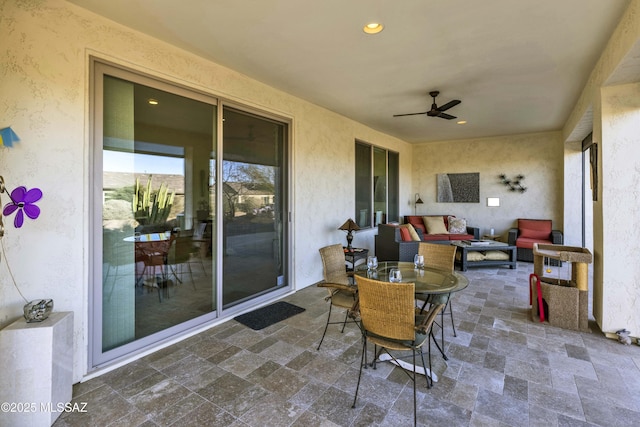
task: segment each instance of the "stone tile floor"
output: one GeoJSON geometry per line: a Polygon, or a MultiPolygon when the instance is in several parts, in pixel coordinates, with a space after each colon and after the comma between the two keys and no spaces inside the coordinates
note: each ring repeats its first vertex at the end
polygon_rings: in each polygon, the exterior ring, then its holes
{"type": "MultiPolygon", "coordinates": [[[[285,299],[306,308],[305,312],[260,331],[254,331],[232,320],[101,376],[74,386],[74,402],[86,402],[87,413],[65,413],[56,421],[55,426],[364,426],[374,425],[395,426],[412,424],[412,384],[400,369],[386,363],[364,371],[357,408],[351,408],[357,377],[361,345],[357,328],[350,324],[342,335],[337,326],[331,326],[320,352],[315,349],[322,333],[328,307],[323,298],[327,291],[311,286],[285,299]]],[[[528,276],[532,271],[532,264],[519,263],[517,269],[483,268],[464,272],[470,280],[470,287],[454,296],[453,304],[457,333],[455,338],[446,317],[445,324],[447,362],[433,349],[434,371],[440,379],[431,390],[423,380],[418,383],[418,424],[428,426],[629,426],[640,424],[640,345],[625,346],[604,337],[592,321],[592,333],[574,332],[530,321],[528,317],[528,276]]]]}

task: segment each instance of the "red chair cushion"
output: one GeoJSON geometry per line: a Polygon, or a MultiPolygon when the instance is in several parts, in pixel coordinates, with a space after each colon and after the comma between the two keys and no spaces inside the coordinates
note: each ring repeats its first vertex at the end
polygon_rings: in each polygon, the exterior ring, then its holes
{"type": "Polygon", "coordinates": [[[532,249],[534,243],[543,244],[552,244],[554,243],[550,240],[544,239],[524,238],[520,237],[516,240],[516,247],[521,248],[523,248],[532,249]]]}
{"type": "Polygon", "coordinates": [[[522,238],[542,240],[549,240],[551,234],[552,228],[552,224],[551,220],[540,220],[518,219],[518,238],[522,238]]]}

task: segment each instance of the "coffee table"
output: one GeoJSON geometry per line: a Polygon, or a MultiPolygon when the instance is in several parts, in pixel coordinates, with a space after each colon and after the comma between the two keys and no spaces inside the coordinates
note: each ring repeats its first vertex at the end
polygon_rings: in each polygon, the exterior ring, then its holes
{"type": "Polygon", "coordinates": [[[457,247],[456,264],[460,266],[460,271],[466,271],[470,267],[482,267],[506,265],[511,269],[515,269],[517,265],[516,256],[516,246],[501,242],[486,240],[487,241],[474,242],[473,244],[463,241],[459,241],[451,242],[451,244],[457,247]],[[469,253],[478,252],[489,253],[496,255],[499,251],[507,255],[505,256],[496,256],[503,259],[484,259],[476,261],[469,261],[469,253]]]}

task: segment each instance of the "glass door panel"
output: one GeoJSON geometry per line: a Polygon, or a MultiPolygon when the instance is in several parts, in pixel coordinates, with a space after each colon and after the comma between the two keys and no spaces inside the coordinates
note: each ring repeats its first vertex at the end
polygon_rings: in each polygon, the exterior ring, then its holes
{"type": "Polygon", "coordinates": [[[204,316],[212,317],[216,309],[215,240],[214,229],[215,195],[212,153],[215,149],[217,106],[209,103],[104,73],[102,77],[102,243],[102,271],[100,332],[102,337],[96,361],[104,361],[171,335],[181,328],[185,329],[204,316]]]}
{"type": "Polygon", "coordinates": [[[285,187],[286,177],[285,146],[286,128],[285,124],[227,107],[223,107],[222,192],[223,213],[222,240],[223,277],[222,306],[226,308],[286,285],[284,262],[286,223],[286,206],[285,187]]]}

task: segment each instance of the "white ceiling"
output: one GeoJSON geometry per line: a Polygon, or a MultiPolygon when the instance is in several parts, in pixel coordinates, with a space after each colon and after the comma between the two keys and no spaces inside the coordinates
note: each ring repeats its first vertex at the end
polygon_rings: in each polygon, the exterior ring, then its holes
{"type": "Polygon", "coordinates": [[[277,88],[412,143],[557,130],[562,128],[604,47],[630,0],[326,0],[314,1],[292,0],[68,0],[108,18],[216,62],[277,88]],[[466,125],[424,115],[393,118],[394,114],[429,111],[432,100],[427,93],[439,89],[438,106],[457,98],[463,102],[446,112],[467,121],[466,125]],[[366,35],[361,28],[369,21],[383,22],[385,29],[377,35],[366,35]]]}

